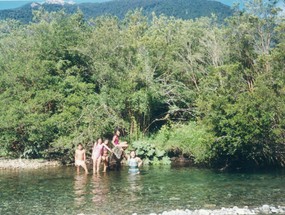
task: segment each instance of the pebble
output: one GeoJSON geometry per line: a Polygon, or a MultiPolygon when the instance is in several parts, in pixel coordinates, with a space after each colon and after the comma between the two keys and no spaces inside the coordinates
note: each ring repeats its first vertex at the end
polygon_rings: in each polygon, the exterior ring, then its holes
{"type": "Polygon", "coordinates": [[[262,208],[261,208],[263,213],[265,214],[269,214],[270,212],[270,206],[268,205],[263,205],[262,208]]]}

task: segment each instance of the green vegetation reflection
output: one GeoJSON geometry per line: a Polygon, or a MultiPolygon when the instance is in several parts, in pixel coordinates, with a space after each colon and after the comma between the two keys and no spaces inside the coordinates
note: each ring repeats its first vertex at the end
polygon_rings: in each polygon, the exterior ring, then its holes
{"type": "Polygon", "coordinates": [[[140,175],[132,175],[128,174],[128,168],[124,168],[120,171],[113,171],[106,174],[94,175],[77,174],[74,168],[68,167],[54,168],[42,170],[18,171],[0,171],[1,206],[0,210],[2,214],[92,214],[96,213],[101,214],[130,214],[137,213],[139,214],[160,213],[167,210],[182,209],[190,209],[231,207],[236,206],[241,207],[245,206],[254,207],[258,207],[264,204],[275,205],[283,205],[285,200],[284,181],[284,172],[280,171],[275,171],[267,172],[223,174],[207,170],[191,168],[171,168],[168,166],[160,167],[155,166],[148,168],[144,167],[140,175]]]}

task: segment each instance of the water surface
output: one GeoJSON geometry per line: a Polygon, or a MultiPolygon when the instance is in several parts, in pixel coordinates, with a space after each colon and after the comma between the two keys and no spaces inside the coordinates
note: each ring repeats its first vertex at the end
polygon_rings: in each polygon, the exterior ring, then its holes
{"type": "Polygon", "coordinates": [[[140,175],[129,175],[125,167],[120,171],[111,171],[106,174],[94,175],[85,175],[83,172],[78,175],[72,167],[55,168],[38,170],[12,171],[0,170],[0,214],[77,214],[81,213],[88,214],[130,214],[134,213],[143,214],[148,214],[152,212],[158,213],[166,210],[181,209],[215,208],[239,206],[243,206],[256,207],[264,204],[281,205],[285,206],[285,175],[284,171],[273,171],[269,173],[219,173],[209,170],[190,168],[152,167],[149,168],[145,167],[140,175]]]}

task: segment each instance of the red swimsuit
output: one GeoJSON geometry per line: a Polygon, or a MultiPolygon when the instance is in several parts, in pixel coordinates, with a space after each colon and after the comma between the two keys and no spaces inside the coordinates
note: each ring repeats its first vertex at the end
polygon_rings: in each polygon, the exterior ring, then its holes
{"type": "Polygon", "coordinates": [[[116,134],[115,136],[114,143],[115,145],[119,145],[119,138],[116,134]]]}

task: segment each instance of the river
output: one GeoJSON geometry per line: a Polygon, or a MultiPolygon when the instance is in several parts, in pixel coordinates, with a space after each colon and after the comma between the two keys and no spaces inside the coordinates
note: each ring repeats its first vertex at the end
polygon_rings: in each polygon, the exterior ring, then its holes
{"type": "Polygon", "coordinates": [[[152,212],[159,213],[166,210],[181,209],[219,208],[223,207],[244,206],[255,207],[265,204],[280,205],[284,205],[285,201],[285,172],[280,170],[266,172],[244,173],[220,173],[212,170],[184,167],[174,168],[176,167],[165,166],[161,167],[144,167],[140,175],[129,175],[126,167],[119,171],[110,171],[105,174],[95,175],[90,174],[86,176],[84,173],[76,174],[74,167],[60,167],[36,170],[0,170],[0,214],[26,214],[77,214],[81,213],[88,214],[130,214],[134,213],[143,214],[148,214],[152,212]]]}

